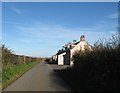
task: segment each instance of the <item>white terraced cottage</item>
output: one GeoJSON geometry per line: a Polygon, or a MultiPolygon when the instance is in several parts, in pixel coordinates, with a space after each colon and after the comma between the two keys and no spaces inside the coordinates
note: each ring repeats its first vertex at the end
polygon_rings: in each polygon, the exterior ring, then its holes
{"type": "Polygon", "coordinates": [[[81,41],[76,42],[76,40],[73,40],[73,43],[70,43],[66,44],[61,50],[60,49],[56,55],[57,56],[56,59],[58,63],[58,65],[73,65],[73,61],[71,61],[72,58],[75,53],[79,51],[85,51],[83,50],[87,49],[91,51],[92,51],[91,45],[86,42],[85,40],[85,36],[83,35],[81,35],[80,40],[81,41]]]}

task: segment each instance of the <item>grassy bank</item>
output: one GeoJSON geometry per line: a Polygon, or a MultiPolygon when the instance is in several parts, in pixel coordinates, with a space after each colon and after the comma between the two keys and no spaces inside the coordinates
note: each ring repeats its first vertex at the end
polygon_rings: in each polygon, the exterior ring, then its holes
{"type": "Polygon", "coordinates": [[[29,63],[21,64],[11,64],[7,66],[3,67],[2,76],[2,85],[3,89],[6,87],[10,84],[17,79],[23,74],[31,68],[38,64],[40,62],[27,62],[29,63]]]}
{"type": "Polygon", "coordinates": [[[0,92],[2,89],[2,71],[0,69],[0,92]]]}
{"type": "Polygon", "coordinates": [[[4,89],[6,87],[18,78],[27,71],[34,66],[40,62],[42,62],[46,59],[44,58],[39,57],[35,57],[24,55],[18,55],[14,53],[14,51],[9,48],[7,48],[3,43],[1,47],[0,45],[0,49],[2,52],[2,81],[1,80],[0,83],[2,82],[2,87],[4,89]]]}

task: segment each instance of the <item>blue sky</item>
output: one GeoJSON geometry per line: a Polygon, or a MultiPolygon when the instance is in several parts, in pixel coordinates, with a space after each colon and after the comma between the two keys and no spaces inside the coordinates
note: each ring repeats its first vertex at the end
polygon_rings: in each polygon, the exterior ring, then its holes
{"type": "Polygon", "coordinates": [[[3,26],[2,35],[2,41],[7,47],[12,48],[15,53],[17,54],[33,56],[40,56],[44,57],[54,55],[60,48],[61,50],[62,46],[69,42],[72,42],[72,40],[76,40],[79,41],[80,35],[85,34],[86,40],[86,41],[92,45],[94,44],[94,42],[100,38],[102,38],[106,37],[106,38],[110,37],[113,33],[117,31],[116,27],[118,26],[117,21],[117,16],[118,8],[117,3],[113,2],[112,3],[108,2],[98,3],[91,2],[87,2],[83,3],[84,2],[74,3],[65,2],[63,3],[52,3],[54,2],[47,3],[39,2],[35,3],[31,2],[21,2],[11,3],[6,2],[2,3],[2,28],[3,26]]]}

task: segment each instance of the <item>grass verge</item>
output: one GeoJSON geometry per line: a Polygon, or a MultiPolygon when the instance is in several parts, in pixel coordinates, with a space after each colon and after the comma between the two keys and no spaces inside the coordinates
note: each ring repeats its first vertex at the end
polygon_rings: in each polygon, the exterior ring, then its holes
{"type": "Polygon", "coordinates": [[[21,64],[16,64],[14,65],[12,64],[8,66],[3,68],[2,73],[2,89],[6,88],[6,87],[12,83],[27,71],[39,63],[40,62],[27,62],[29,63],[21,64]]]}

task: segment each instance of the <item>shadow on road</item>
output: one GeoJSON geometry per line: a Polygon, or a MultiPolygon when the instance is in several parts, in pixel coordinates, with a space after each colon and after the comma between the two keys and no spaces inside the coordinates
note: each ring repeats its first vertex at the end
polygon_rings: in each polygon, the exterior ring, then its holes
{"type": "MultiPolygon", "coordinates": [[[[57,71],[60,70],[65,69],[69,67],[69,65],[65,65],[61,66],[58,65],[54,62],[44,62],[47,64],[54,69],[50,72],[51,81],[54,81],[55,84],[63,87],[66,89],[68,90],[66,91],[73,91],[73,89],[67,81],[66,83],[66,79],[65,81],[61,76],[61,74],[57,71]]],[[[53,84],[53,83],[52,82],[52,84],[53,84]]],[[[57,89],[57,86],[56,87],[57,89]]]]}
{"type": "Polygon", "coordinates": [[[59,73],[58,73],[54,70],[50,73],[51,79],[51,80],[55,82],[56,84],[57,85],[64,86],[65,89],[67,89],[67,91],[72,91],[71,85],[70,87],[69,84],[64,81],[61,77],[59,73]]]}

